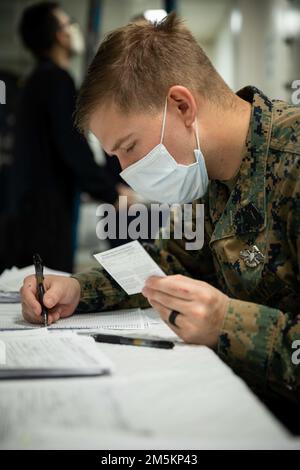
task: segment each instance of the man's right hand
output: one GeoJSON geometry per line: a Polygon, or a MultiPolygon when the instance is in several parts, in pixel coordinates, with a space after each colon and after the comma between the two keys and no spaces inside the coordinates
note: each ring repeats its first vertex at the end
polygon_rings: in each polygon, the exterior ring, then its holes
{"type": "MultiPolygon", "coordinates": [[[[76,279],[64,276],[52,275],[45,275],[44,282],[45,293],[43,301],[45,306],[48,310],[48,323],[49,325],[55,322],[61,318],[67,317],[73,314],[79,302],[81,289],[79,283],[76,279]]],[[[37,299],[36,279],[35,275],[30,275],[25,278],[21,289],[20,289],[22,305],[22,312],[25,320],[32,323],[43,323],[43,319],[41,315],[42,308],[37,299]]]]}

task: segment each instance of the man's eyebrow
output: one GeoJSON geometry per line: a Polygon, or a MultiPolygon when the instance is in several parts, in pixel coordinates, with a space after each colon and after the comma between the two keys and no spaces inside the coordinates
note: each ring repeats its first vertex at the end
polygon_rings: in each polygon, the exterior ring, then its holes
{"type": "Polygon", "coordinates": [[[113,154],[121,145],[121,144],[131,137],[134,134],[132,133],[131,133],[126,136],[124,136],[118,139],[115,144],[113,148],[112,148],[110,153],[113,154]]]}

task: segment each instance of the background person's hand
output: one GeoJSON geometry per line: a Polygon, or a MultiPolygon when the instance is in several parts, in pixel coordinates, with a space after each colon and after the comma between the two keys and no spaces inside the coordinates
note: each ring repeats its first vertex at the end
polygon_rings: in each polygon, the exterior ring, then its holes
{"type": "MultiPolygon", "coordinates": [[[[48,310],[48,324],[50,325],[60,319],[72,315],[79,302],[80,296],[80,284],[76,279],[64,276],[52,275],[45,275],[44,282],[45,293],[43,301],[45,306],[48,310]]],[[[21,291],[22,311],[24,319],[32,323],[43,323],[43,319],[41,315],[41,306],[37,299],[36,279],[35,275],[25,277],[21,291]]]]}
{"type": "Polygon", "coordinates": [[[153,277],[148,278],[142,291],[143,295],[147,298],[149,302],[160,314],[162,318],[174,332],[186,342],[191,343],[204,345],[214,348],[216,347],[223,323],[229,299],[224,293],[204,282],[196,280],[180,275],[172,275],[164,277],[153,277]],[[172,309],[181,313],[176,318],[176,323],[177,327],[171,326],[168,320],[172,309]]]}

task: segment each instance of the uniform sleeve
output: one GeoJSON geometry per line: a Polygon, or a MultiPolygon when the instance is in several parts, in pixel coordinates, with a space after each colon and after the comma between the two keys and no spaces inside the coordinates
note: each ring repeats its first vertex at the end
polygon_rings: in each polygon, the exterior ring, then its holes
{"type": "Polygon", "coordinates": [[[298,364],[296,347],[300,348],[300,314],[296,315],[261,305],[231,298],[218,344],[218,354],[237,374],[242,376],[252,386],[265,393],[274,392],[295,401],[300,405],[300,368],[298,364]]]}
{"type": "MultiPolygon", "coordinates": [[[[214,269],[211,254],[206,244],[202,250],[192,251],[185,251],[185,239],[180,240],[174,239],[174,220],[172,219],[170,223],[170,235],[167,240],[163,238],[163,231],[160,231],[159,237],[154,244],[144,243],[143,245],[150,255],[167,275],[177,274],[181,274],[186,276],[200,278],[204,280],[214,280],[214,269]]],[[[128,296],[105,270],[100,267],[85,273],[81,273],[71,276],[78,280],[81,286],[81,299],[77,309],[80,312],[88,312],[122,308],[133,308],[137,307],[146,308],[151,306],[142,294],[128,296]]]]}
{"type": "MultiPolygon", "coordinates": [[[[250,384],[266,395],[269,392],[276,393],[300,404],[300,366],[297,362],[297,352],[295,348],[300,348],[300,305],[293,308],[286,302],[279,300],[275,308],[236,299],[230,299],[218,345],[218,351],[221,358],[250,384]]],[[[287,187],[293,187],[293,192],[284,199],[290,202],[287,225],[288,229],[286,235],[296,260],[297,266],[297,280],[300,287],[300,186],[298,168],[289,169],[293,184],[287,187]]]]}

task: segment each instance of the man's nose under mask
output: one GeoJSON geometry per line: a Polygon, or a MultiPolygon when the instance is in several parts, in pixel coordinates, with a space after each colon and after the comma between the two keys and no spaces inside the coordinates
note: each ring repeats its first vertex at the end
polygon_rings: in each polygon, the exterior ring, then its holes
{"type": "Polygon", "coordinates": [[[167,107],[167,98],[166,101],[163,118],[161,137],[160,143],[155,147],[144,157],[121,172],[121,176],[127,184],[139,194],[152,201],[171,204],[176,203],[189,203],[203,196],[206,192],[208,185],[208,177],[204,157],[200,149],[197,120],[195,122],[195,129],[197,145],[198,148],[194,150],[195,162],[189,165],[178,164],[162,143],[164,135],[167,107]]]}

